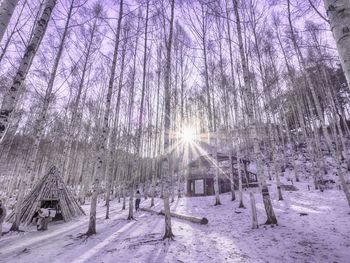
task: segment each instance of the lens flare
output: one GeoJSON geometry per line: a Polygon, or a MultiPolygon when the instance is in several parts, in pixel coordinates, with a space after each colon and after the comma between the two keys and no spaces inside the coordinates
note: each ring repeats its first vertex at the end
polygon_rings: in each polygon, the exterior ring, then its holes
{"type": "Polygon", "coordinates": [[[190,127],[185,127],[187,128],[184,128],[181,134],[181,139],[184,141],[189,143],[194,141],[195,139],[195,131],[194,129],[190,127]]]}

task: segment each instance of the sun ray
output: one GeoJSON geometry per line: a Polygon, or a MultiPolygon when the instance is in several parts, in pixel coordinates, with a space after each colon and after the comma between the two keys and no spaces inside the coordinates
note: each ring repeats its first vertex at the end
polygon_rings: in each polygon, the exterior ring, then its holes
{"type": "Polygon", "coordinates": [[[216,168],[218,168],[220,173],[224,175],[225,177],[231,181],[230,176],[228,176],[226,172],[218,165],[216,160],[212,157],[208,156],[210,155],[198,144],[199,143],[193,142],[194,147],[196,147],[199,152],[216,168]]]}

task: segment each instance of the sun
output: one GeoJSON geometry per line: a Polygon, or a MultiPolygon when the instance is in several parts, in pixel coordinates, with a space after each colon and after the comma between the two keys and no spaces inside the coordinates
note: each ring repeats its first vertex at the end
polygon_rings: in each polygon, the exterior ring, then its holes
{"type": "Polygon", "coordinates": [[[195,130],[191,127],[185,127],[182,131],[180,135],[181,139],[185,142],[189,143],[195,140],[196,135],[195,134],[195,130]]]}

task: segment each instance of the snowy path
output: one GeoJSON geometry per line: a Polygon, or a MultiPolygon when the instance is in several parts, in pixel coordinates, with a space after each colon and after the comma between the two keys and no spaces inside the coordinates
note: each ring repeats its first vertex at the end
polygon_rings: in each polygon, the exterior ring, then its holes
{"type": "MultiPolygon", "coordinates": [[[[16,239],[17,235],[11,235],[0,239],[0,245],[1,249],[0,251],[1,259],[11,254],[15,251],[21,251],[26,250],[37,247],[42,247],[45,243],[50,242],[56,238],[60,238],[66,234],[79,233],[79,232],[84,233],[84,229],[86,231],[88,220],[88,216],[83,217],[85,218],[80,218],[79,221],[76,220],[68,224],[61,223],[55,224],[47,231],[43,232],[39,232],[35,230],[30,232],[30,234],[26,233],[21,233],[21,240],[16,239]],[[64,227],[61,226],[64,224],[64,227]]],[[[112,209],[111,214],[113,219],[117,219],[120,213],[118,209],[112,209]],[[117,215],[117,217],[113,216],[117,215]]],[[[103,220],[105,213],[103,208],[97,215],[97,221],[103,220]]]]}
{"type": "MultiPolygon", "coordinates": [[[[350,258],[350,219],[349,210],[341,191],[332,190],[326,193],[300,191],[294,192],[284,192],[285,202],[274,201],[274,206],[280,225],[274,228],[262,226],[257,230],[251,230],[250,209],[237,209],[237,202],[231,202],[229,194],[221,195],[223,206],[213,206],[213,197],[183,198],[175,201],[170,207],[173,211],[200,216],[206,216],[209,220],[209,225],[198,225],[176,219],[172,219],[175,241],[170,242],[161,240],[164,228],[164,217],[144,212],[135,213],[136,220],[127,221],[127,210],[122,211],[120,204],[112,202],[111,220],[104,220],[105,207],[98,206],[97,234],[87,239],[78,237],[87,229],[88,215],[70,223],[58,223],[50,225],[47,232],[10,233],[0,239],[0,262],[30,263],[51,262],[97,263],[120,262],[142,263],[185,262],[211,262],[215,263],[226,262],[318,262],[327,262],[348,263],[350,258]],[[302,211],[307,216],[299,216],[302,211]]],[[[256,194],[258,210],[258,217],[260,224],[265,221],[264,210],[260,196],[256,194]]],[[[157,199],[156,210],[162,209],[162,201],[157,199]]],[[[150,201],[142,201],[141,206],[149,207],[150,201]]],[[[247,193],[245,193],[245,206],[249,206],[247,193]]],[[[272,190],[272,196],[275,200],[275,194],[272,190]]],[[[306,187],[300,184],[300,188],[306,187]]]]}
{"type": "MultiPolygon", "coordinates": [[[[104,220],[105,207],[99,207],[97,225],[98,235],[86,239],[78,238],[79,234],[85,233],[88,220],[87,216],[75,222],[50,225],[48,232],[30,232],[17,234],[13,233],[0,240],[0,262],[47,262],[48,257],[53,262],[72,262],[77,263],[86,262],[189,262],[189,255],[192,255],[191,262],[195,262],[201,258],[214,259],[212,246],[196,239],[200,236],[204,237],[210,232],[204,231],[207,226],[198,226],[179,220],[173,220],[174,231],[177,235],[175,241],[168,243],[161,240],[164,224],[164,217],[151,215],[145,212],[134,213],[136,220],[130,221],[124,220],[127,216],[127,210],[122,212],[118,203],[112,211],[110,220],[104,220]],[[176,261],[177,254],[179,249],[183,252],[176,261]],[[190,250],[186,249],[186,245],[180,243],[189,243],[190,250]],[[179,233],[183,232],[183,236],[179,233]]],[[[156,204],[157,209],[161,209],[160,200],[156,204]]],[[[172,204],[174,210],[179,202],[172,204]]],[[[141,204],[148,207],[148,201],[141,204]]],[[[219,257],[221,262],[225,262],[225,259],[219,257]]],[[[219,254],[220,250],[214,252],[219,254]]]]}
{"type": "Polygon", "coordinates": [[[109,244],[111,243],[119,236],[124,232],[132,227],[135,223],[135,221],[131,221],[119,229],[107,238],[93,247],[82,255],[80,256],[71,263],[82,263],[88,260],[98,253],[103,249],[109,244]]]}

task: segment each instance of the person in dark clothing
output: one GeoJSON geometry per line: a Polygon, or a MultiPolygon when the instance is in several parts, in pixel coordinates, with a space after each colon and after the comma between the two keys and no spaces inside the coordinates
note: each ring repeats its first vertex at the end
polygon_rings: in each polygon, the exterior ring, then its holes
{"type": "Polygon", "coordinates": [[[135,201],[135,208],[137,212],[139,210],[139,206],[141,201],[141,195],[138,189],[135,196],[136,200],[135,201]]]}

